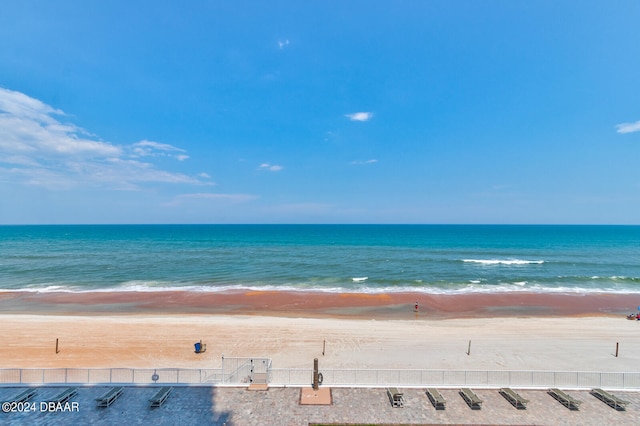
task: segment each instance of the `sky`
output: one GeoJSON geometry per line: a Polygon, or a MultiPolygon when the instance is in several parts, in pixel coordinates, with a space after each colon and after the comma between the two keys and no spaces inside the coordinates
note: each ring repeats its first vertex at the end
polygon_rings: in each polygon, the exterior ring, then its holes
{"type": "Polygon", "coordinates": [[[640,1],[613,1],[303,1],[47,1],[24,0],[0,5],[0,224],[205,223],[348,223],[640,224],[640,1]]]}

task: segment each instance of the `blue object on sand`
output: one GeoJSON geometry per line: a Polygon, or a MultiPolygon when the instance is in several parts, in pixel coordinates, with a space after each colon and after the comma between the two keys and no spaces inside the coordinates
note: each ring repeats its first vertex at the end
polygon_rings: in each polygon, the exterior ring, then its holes
{"type": "Polygon", "coordinates": [[[199,342],[194,344],[196,354],[197,352],[198,354],[201,350],[201,342],[200,344],[199,342]]]}

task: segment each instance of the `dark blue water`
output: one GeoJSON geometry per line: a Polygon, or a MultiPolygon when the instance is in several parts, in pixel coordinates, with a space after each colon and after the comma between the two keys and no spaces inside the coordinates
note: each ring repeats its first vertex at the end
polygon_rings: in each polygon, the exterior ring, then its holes
{"type": "Polygon", "coordinates": [[[217,291],[235,289],[315,290],[341,292],[388,292],[417,291],[429,293],[494,292],[504,291],[640,293],[640,226],[387,225],[102,225],[98,226],[0,226],[0,289],[15,291],[160,291],[164,290],[217,291]]]}

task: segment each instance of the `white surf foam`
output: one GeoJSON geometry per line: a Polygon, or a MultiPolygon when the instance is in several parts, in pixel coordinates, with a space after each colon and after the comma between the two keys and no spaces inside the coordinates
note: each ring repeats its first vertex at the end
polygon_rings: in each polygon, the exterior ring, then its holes
{"type": "Polygon", "coordinates": [[[532,260],[510,259],[463,259],[462,261],[466,263],[475,263],[485,265],[518,265],[539,264],[543,264],[545,260],[532,260]]]}
{"type": "Polygon", "coordinates": [[[15,293],[25,292],[30,293],[97,293],[140,292],[195,292],[210,293],[236,291],[244,292],[249,291],[260,291],[330,293],[355,294],[382,294],[405,293],[418,293],[438,295],[483,294],[524,292],[522,293],[581,294],[640,294],[639,290],[611,288],[605,289],[601,288],[597,289],[580,287],[546,287],[539,285],[531,285],[526,282],[515,282],[508,284],[487,286],[479,283],[471,283],[451,288],[429,287],[420,288],[413,286],[379,287],[378,288],[366,287],[347,289],[343,287],[326,287],[314,286],[302,287],[298,286],[252,285],[233,285],[211,286],[202,285],[180,286],[158,286],[132,285],[107,289],[80,289],[62,286],[52,286],[40,288],[30,288],[0,289],[0,292],[15,293]]]}

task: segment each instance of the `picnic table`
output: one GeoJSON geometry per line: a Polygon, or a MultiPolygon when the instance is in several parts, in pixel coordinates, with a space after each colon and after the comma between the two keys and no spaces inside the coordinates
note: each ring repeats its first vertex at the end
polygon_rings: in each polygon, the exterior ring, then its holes
{"type": "Polygon", "coordinates": [[[403,393],[399,392],[397,388],[393,387],[389,387],[391,388],[387,388],[387,394],[391,403],[393,407],[403,407],[404,405],[404,400],[403,393]]]}
{"type": "Polygon", "coordinates": [[[578,410],[580,405],[582,402],[576,399],[557,388],[551,388],[548,393],[557,400],[568,408],[572,410],[578,410]]]}
{"type": "Polygon", "coordinates": [[[52,402],[56,403],[57,404],[63,404],[67,402],[74,396],[77,394],[77,388],[68,388],[53,398],[52,402]]]}
{"type": "Polygon", "coordinates": [[[8,400],[16,403],[22,403],[27,401],[33,397],[37,392],[37,390],[35,389],[30,388],[23,391],[12,398],[8,400]]]}
{"type": "Polygon", "coordinates": [[[158,392],[149,400],[150,404],[150,408],[157,408],[162,406],[168,397],[172,390],[172,387],[163,387],[158,390],[158,392]]]}
{"type": "Polygon", "coordinates": [[[122,387],[116,387],[111,389],[106,393],[99,398],[96,399],[98,407],[109,407],[112,403],[116,401],[123,392],[124,388],[122,387]]]}
{"type": "Polygon", "coordinates": [[[610,393],[599,388],[594,388],[596,389],[592,389],[591,394],[604,402],[613,408],[619,411],[623,411],[626,410],[626,406],[629,402],[621,399],[614,395],[610,393]]]}
{"type": "Polygon", "coordinates": [[[499,392],[517,409],[526,409],[526,406],[529,401],[521,396],[510,388],[501,388],[499,392]]]}
{"type": "Polygon", "coordinates": [[[444,410],[446,405],[446,401],[444,398],[437,389],[433,388],[427,388],[426,393],[434,407],[437,409],[441,409],[444,410]]]}
{"type": "Polygon", "coordinates": [[[462,388],[460,392],[460,393],[465,401],[469,406],[470,408],[475,409],[480,409],[483,401],[469,388],[462,388]]]}

